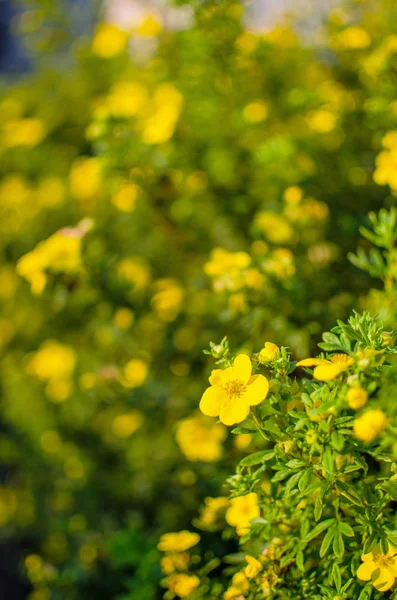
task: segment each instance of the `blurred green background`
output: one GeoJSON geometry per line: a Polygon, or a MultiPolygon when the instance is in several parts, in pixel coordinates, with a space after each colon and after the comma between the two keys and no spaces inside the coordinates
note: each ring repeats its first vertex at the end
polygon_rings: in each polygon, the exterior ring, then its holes
{"type": "Polygon", "coordinates": [[[187,527],[204,497],[218,495],[231,466],[246,449],[236,446],[225,428],[196,412],[208,369],[202,349],[228,335],[234,347],[251,352],[269,341],[289,347],[297,359],[314,353],[321,333],[356,306],[378,310],[372,280],[349,263],[345,255],[359,244],[359,226],[367,223],[367,212],[395,204],[397,185],[397,72],[397,7],[394,0],[360,0],[310,8],[294,16],[259,11],[258,5],[233,1],[169,2],[132,7],[138,3],[72,3],[30,0],[14,6],[13,44],[19,43],[20,65],[3,69],[0,103],[0,367],[1,371],[0,472],[0,515],[2,558],[0,573],[8,599],[55,600],[91,599],[148,600],[162,597],[156,542],[162,532],[187,527]]]}

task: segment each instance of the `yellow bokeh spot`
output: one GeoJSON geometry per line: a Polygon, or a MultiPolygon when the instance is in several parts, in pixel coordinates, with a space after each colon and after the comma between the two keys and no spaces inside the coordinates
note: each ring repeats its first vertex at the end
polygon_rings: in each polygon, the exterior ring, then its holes
{"type": "Polygon", "coordinates": [[[121,438],[125,438],[129,437],[133,433],[142,426],[144,419],[142,414],[138,411],[130,411],[129,413],[123,414],[116,417],[113,421],[112,425],[112,429],[115,435],[121,438]]]}
{"type": "Polygon", "coordinates": [[[257,100],[246,105],[243,111],[243,115],[245,120],[250,123],[258,123],[263,121],[267,118],[269,111],[268,104],[260,100],[257,100]]]}
{"type": "Polygon", "coordinates": [[[132,182],[127,182],[122,184],[112,196],[111,199],[112,204],[121,212],[129,213],[133,211],[135,207],[136,202],[142,191],[140,187],[136,184],[132,182]]]}
{"type": "Polygon", "coordinates": [[[133,359],[126,364],[124,368],[120,377],[120,381],[124,387],[129,388],[136,388],[142,386],[146,379],[148,375],[149,369],[147,362],[142,359],[133,359]]]}
{"type": "Polygon", "coordinates": [[[46,452],[50,454],[54,454],[60,451],[62,447],[62,443],[61,439],[59,435],[56,431],[51,430],[47,430],[41,435],[40,442],[42,448],[46,452]]]}
{"type": "Polygon", "coordinates": [[[129,308],[123,307],[116,310],[114,317],[114,324],[120,329],[127,329],[131,326],[134,321],[134,314],[129,308]]]}
{"type": "Polygon", "coordinates": [[[101,23],[97,28],[92,44],[92,52],[102,58],[111,58],[116,56],[124,51],[126,47],[128,39],[128,33],[115,25],[110,23],[101,23]]]}

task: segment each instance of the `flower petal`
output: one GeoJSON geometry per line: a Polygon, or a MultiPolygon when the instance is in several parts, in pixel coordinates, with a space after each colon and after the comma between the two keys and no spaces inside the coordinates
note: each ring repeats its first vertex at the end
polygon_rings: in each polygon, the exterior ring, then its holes
{"type": "Polygon", "coordinates": [[[375,588],[380,591],[386,591],[392,587],[395,581],[395,577],[389,569],[384,567],[381,567],[376,569],[373,573],[372,578],[372,582],[375,588]]]}
{"type": "Polygon", "coordinates": [[[249,405],[241,397],[231,399],[224,403],[221,408],[219,417],[221,422],[226,425],[231,425],[242,422],[248,416],[249,412],[249,405]]]}
{"type": "Polygon", "coordinates": [[[328,364],[324,364],[316,367],[313,373],[314,378],[320,381],[329,381],[334,379],[340,374],[342,370],[339,366],[330,363],[328,364]]]}
{"type": "Polygon", "coordinates": [[[222,385],[223,379],[222,375],[223,377],[224,370],[220,369],[213,369],[210,376],[209,381],[212,386],[217,385],[222,385]]]}
{"type": "Polygon", "coordinates": [[[249,379],[247,390],[243,396],[244,400],[251,406],[257,405],[261,403],[267,396],[269,391],[269,383],[266,377],[262,375],[254,375],[249,379]]]}
{"type": "Polygon", "coordinates": [[[302,360],[298,362],[296,366],[303,367],[311,367],[326,364],[330,364],[330,361],[326,360],[327,359],[313,358],[308,358],[302,360]]]}
{"type": "Polygon", "coordinates": [[[200,401],[199,405],[200,409],[204,414],[208,416],[215,417],[219,415],[224,397],[220,389],[212,386],[206,389],[200,401]]]}
{"type": "Polygon", "coordinates": [[[251,361],[247,354],[239,354],[235,359],[233,365],[233,373],[236,378],[239,379],[245,383],[247,383],[251,376],[252,368],[251,361]]]}
{"type": "Polygon", "coordinates": [[[376,570],[376,566],[374,562],[371,559],[371,561],[361,564],[356,573],[356,575],[359,579],[364,581],[368,581],[371,579],[372,573],[376,570]]]}

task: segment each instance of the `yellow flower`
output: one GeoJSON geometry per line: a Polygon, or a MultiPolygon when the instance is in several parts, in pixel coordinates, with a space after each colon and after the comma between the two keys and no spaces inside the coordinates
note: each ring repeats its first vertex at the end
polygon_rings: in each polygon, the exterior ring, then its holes
{"type": "Polygon", "coordinates": [[[142,190],[138,185],[132,182],[125,182],[120,185],[116,192],[112,195],[111,200],[112,204],[121,212],[127,213],[133,211],[135,207],[136,202],[142,190]]]}
{"type": "Polygon", "coordinates": [[[8,122],[5,129],[5,133],[3,141],[5,147],[13,147],[18,146],[33,147],[40,143],[44,139],[46,132],[44,124],[42,120],[35,118],[27,118],[19,120],[8,122]]]}
{"type": "Polygon", "coordinates": [[[150,13],[149,12],[134,30],[136,34],[137,32],[140,36],[147,37],[154,37],[158,35],[162,30],[163,26],[159,15],[150,13]]]}
{"type": "Polygon", "coordinates": [[[143,141],[147,144],[161,144],[166,142],[172,137],[183,105],[183,97],[179,91],[172,85],[167,83],[163,83],[156,88],[152,103],[152,113],[145,121],[142,135],[143,141]]]}
{"type": "Polygon", "coordinates": [[[204,272],[209,276],[213,278],[213,286],[216,292],[225,290],[236,291],[242,288],[245,284],[250,285],[246,279],[248,271],[245,271],[251,262],[251,257],[245,252],[230,252],[223,248],[216,248],[211,251],[210,260],[204,266],[204,272]]]}
{"type": "Polygon", "coordinates": [[[255,577],[260,572],[262,568],[262,564],[256,559],[250,555],[246,555],[245,558],[246,562],[248,563],[244,570],[244,573],[247,578],[247,579],[251,579],[255,577]]]}
{"type": "Polygon", "coordinates": [[[362,408],[367,402],[368,398],[368,394],[366,390],[359,386],[353,387],[348,390],[347,395],[347,401],[350,407],[355,410],[362,408]]]}
{"type": "Polygon", "coordinates": [[[167,555],[162,558],[160,562],[162,571],[165,575],[169,575],[177,571],[183,571],[187,569],[189,565],[190,561],[190,556],[188,552],[183,552],[181,553],[174,553],[167,555]]]}
{"type": "Polygon", "coordinates": [[[316,367],[313,373],[314,378],[320,381],[329,381],[334,379],[340,375],[344,371],[348,369],[354,362],[352,358],[345,354],[334,354],[330,360],[318,358],[310,358],[302,360],[297,363],[297,366],[306,367],[316,367]]]}
{"type": "Polygon", "coordinates": [[[260,516],[260,510],[258,504],[258,498],[257,494],[252,492],[246,495],[230,499],[230,506],[226,513],[226,520],[229,525],[236,527],[237,533],[240,536],[248,533],[251,525],[251,520],[260,516]]]}
{"type": "Polygon", "coordinates": [[[376,546],[370,553],[362,555],[363,564],[358,569],[356,574],[359,579],[365,581],[371,580],[375,588],[382,592],[389,590],[393,585],[397,576],[397,560],[395,556],[397,553],[397,549],[390,546],[387,554],[383,554],[380,550],[379,546],[376,546]]]}
{"type": "Polygon", "coordinates": [[[260,100],[257,100],[246,105],[243,111],[243,116],[246,121],[250,123],[258,123],[264,121],[268,115],[269,109],[268,105],[264,102],[260,100]]]}
{"type": "Polygon", "coordinates": [[[81,201],[91,200],[100,192],[102,180],[101,175],[101,163],[99,159],[94,157],[87,157],[81,156],[76,159],[72,165],[71,170],[69,175],[69,179],[72,195],[81,201]]]}
{"type": "Polygon", "coordinates": [[[222,454],[222,442],[226,436],[226,429],[218,423],[208,422],[202,418],[193,416],[178,422],[176,430],[176,440],[182,451],[190,461],[196,461],[213,462],[219,460],[222,454]]]}
{"type": "Polygon", "coordinates": [[[168,579],[168,588],[181,598],[184,598],[188,596],[200,585],[200,581],[198,577],[194,575],[190,575],[182,573],[172,574],[168,579]]]}
{"type": "Polygon", "coordinates": [[[259,211],[255,218],[255,225],[265,236],[267,240],[275,244],[282,244],[291,242],[294,236],[293,230],[291,226],[284,216],[283,216],[271,211],[259,211]]]}
{"type": "Polygon", "coordinates": [[[148,375],[149,369],[147,362],[141,359],[133,359],[126,364],[121,375],[120,374],[119,380],[122,385],[127,388],[136,388],[142,386],[146,379],[148,375]]]}
{"type": "Polygon", "coordinates": [[[76,361],[76,353],[72,347],[61,344],[54,340],[46,340],[33,355],[27,365],[27,372],[32,375],[42,380],[63,380],[71,377],[75,367],[76,361]]]}
{"type": "Polygon", "coordinates": [[[280,351],[279,347],[273,343],[269,342],[266,342],[263,349],[259,352],[258,357],[259,361],[264,363],[273,361],[279,355],[280,351]]]}
{"type": "Polygon", "coordinates": [[[165,552],[183,552],[191,548],[197,544],[200,540],[200,535],[196,533],[190,532],[186,530],[183,530],[179,532],[172,532],[163,534],[160,538],[159,542],[157,546],[160,551],[165,552]]]}
{"type": "Polygon", "coordinates": [[[208,497],[204,499],[204,504],[200,510],[200,517],[199,521],[201,526],[210,526],[215,524],[220,517],[225,511],[229,506],[229,500],[224,497],[208,497]]]}
{"type": "Polygon", "coordinates": [[[341,46],[348,49],[356,50],[366,48],[371,44],[371,39],[368,33],[362,28],[358,26],[351,26],[346,29],[339,34],[337,39],[341,46]]]}
{"type": "Polygon", "coordinates": [[[386,416],[381,409],[367,410],[363,415],[355,419],[353,426],[353,430],[355,435],[359,440],[368,442],[372,441],[386,428],[388,421],[386,416]]]}
{"type": "Polygon", "coordinates": [[[207,388],[200,401],[200,409],[205,415],[214,417],[219,416],[221,422],[227,425],[231,425],[242,422],[249,414],[250,406],[259,405],[266,397],[269,390],[269,381],[262,375],[251,376],[252,367],[250,358],[244,354],[240,354],[235,359],[232,367],[228,367],[224,370],[218,369],[213,371],[209,379],[211,387],[207,388]]]}
{"type": "Polygon", "coordinates": [[[114,117],[129,118],[134,116],[146,105],[148,98],[148,94],[146,89],[141,83],[133,81],[119,81],[113,85],[105,101],[105,107],[114,117]]]}
{"type": "Polygon", "coordinates": [[[125,50],[128,39],[128,33],[122,30],[115,25],[110,23],[101,23],[97,29],[92,44],[92,52],[102,58],[111,58],[118,55],[125,50]]]}
{"type": "Polygon", "coordinates": [[[151,304],[161,320],[166,322],[170,322],[174,321],[182,309],[184,298],[184,291],[180,284],[174,279],[166,278],[157,280],[154,285],[155,293],[151,301],[151,304]]]}

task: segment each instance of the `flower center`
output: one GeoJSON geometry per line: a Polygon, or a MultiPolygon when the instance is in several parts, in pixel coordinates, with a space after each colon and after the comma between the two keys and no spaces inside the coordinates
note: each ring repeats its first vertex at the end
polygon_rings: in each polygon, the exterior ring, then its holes
{"type": "Polygon", "coordinates": [[[237,379],[226,382],[224,389],[229,398],[238,398],[243,394],[245,393],[247,387],[241,380],[237,379]]]}
{"type": "Polygon", "coordinates": [[[394,558],[381,554],[379,554],[374,557],[374,561],[376,565],[380,568],[385,568],[390,567],[394,565],[394,558]]]}

